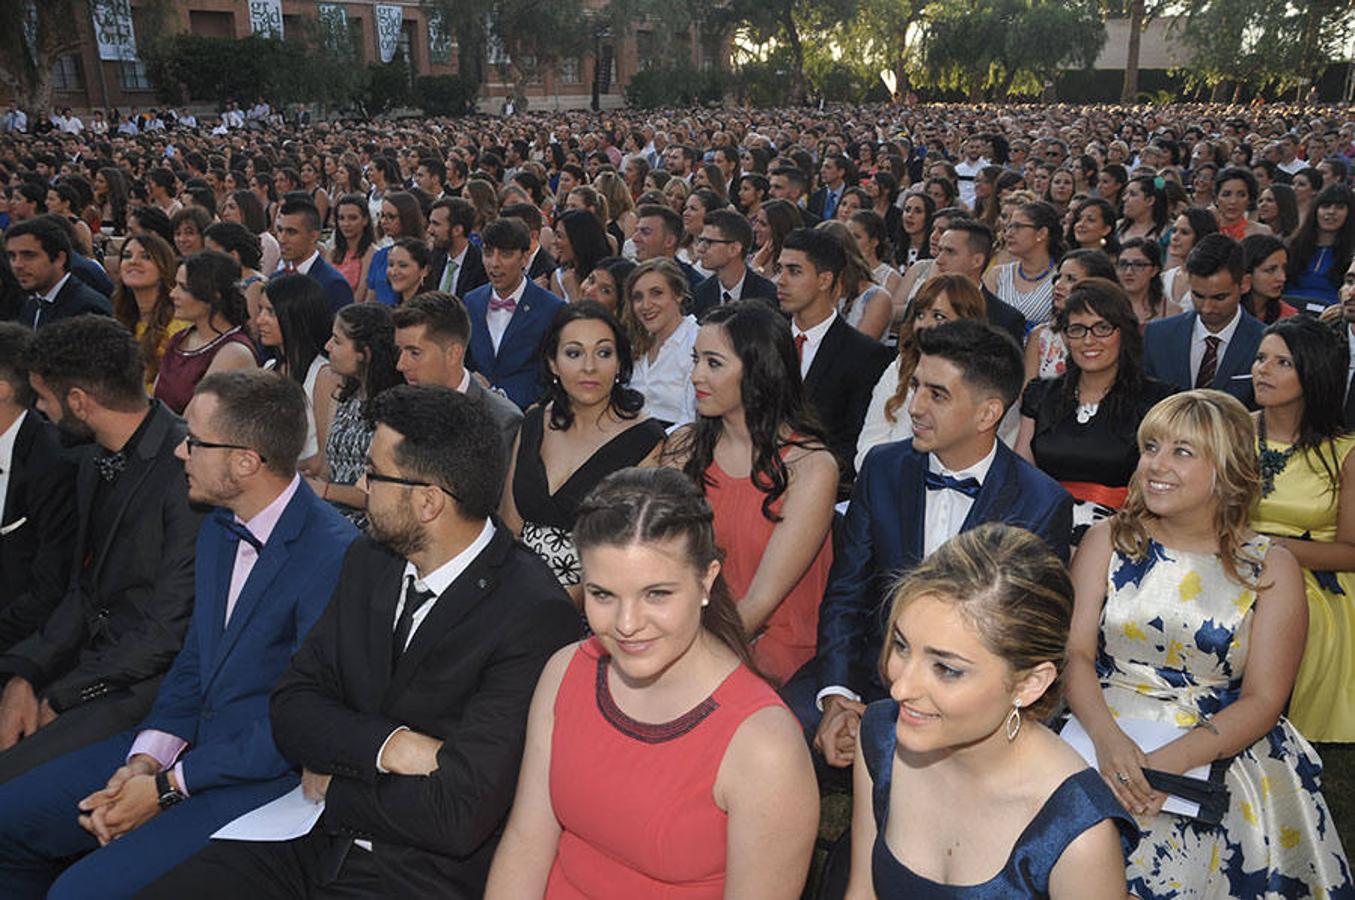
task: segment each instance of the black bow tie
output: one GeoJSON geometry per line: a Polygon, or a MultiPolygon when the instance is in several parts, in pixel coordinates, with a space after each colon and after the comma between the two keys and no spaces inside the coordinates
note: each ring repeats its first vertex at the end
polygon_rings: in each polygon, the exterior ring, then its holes
{"type": "Polygon", "coordinates": [[[263,543],[248,528],[234,519],[233,515],[228,514],[219,514],[215,517],[217,522],[226,532],[234,537],[239,541],[243,541],[251,546],[258,553],[262,553],[263,543]]]}
{"type": "Polygon", "coordinates": [[[102,453],[95,456],[93,462],[100,476],[104,482],[113,482],[126,467],[127,458],[124,452],[120,451],[115,453],[102,453]]]}

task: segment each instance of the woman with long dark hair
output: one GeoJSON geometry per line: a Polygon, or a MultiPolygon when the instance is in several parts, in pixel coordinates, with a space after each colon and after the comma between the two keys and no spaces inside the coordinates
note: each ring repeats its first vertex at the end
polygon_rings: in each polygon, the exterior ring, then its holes
{"type": "Polygon", "coordinates": [[[1281,299],[1286,284],[1288,251],[1283,241],[1273,234],[1253,234],[1242,241],[1246,270],[1251,277],[1250,288],[1243,300],[1243,307],[1252,315],[1266,325],[1297,314],[1297,310],[1281,299]]]}
{"type": "Polygon", "coordinates": [[[1042,201],[1024,203],[1013,212],[1005,228],[1005,249],[1015,261],[991,268],[983,276],[984,286],[998,298],[1020,312],[1030,327],[1049,318],[1052,305],[1052,293],[1056,260],[1062,256],[1064,249],[1059,217],[1053,207],[1042,201]]]}
{"type": "Polygon", "coordinates": [[[239,288],[240,266],[231,256],[204,250],[187,258],[178,268],[171,296],[175,317],[190,323],[168,340],[153,394],[176,413],[182,415],[198,382],[208,373],[257,366],[255,348],[245,331],[248,313],[245,297],[239,288]]]}
{"type": "Polygon", "coordinates": [[[368,268],[367,285],[370,299],[391,306],[398,305],[399,299],[389,280],[387,268],[387,258],[396,239],[405,238],[426,239],[426,221],[418,201],[413,194],[403,191],[395,191],[384,194],[380,202],[380,226],[383,237],[390,242],[375,252],[368,268]]]}
{"type": "Polygon", "coordinates": [[[932,258],[931,245],[931,235],[934,217],[937,209],[931,197],[924,192],[910,190],[904,198],[901,212],[897,213],[900,244],[896,246],[895,258],[902,272],[920,260],[932,258]]]}
{"type": "Polygon", "coordinates": [[[1258,222],[1269,227],[1273,234],[1284,240],[1288,240],[1298,228],[1299,220],[1299,210],[1292,186],[1275,183],[1261,190],[1258,198],[1256,213],[1258,222]]]}
{"type": "Polygon", "coordinates": [[[325,460],[321,451],[327,444],[329,428],[333,417],[334,396],[341,380],[329,364],[323,348],[332,334],[333,314],[323,288],[313,279],[298,273],[280,275],[267,283],[258,314],[257,331],[260,344],[274,351],[277,370],[302,385],[305,394],[308,418],[307,436],[298,463],[298,470],[309,475],[317,475],[324,471],[325,460]]]}
{"type": "Polygon", "coordinates": [[[107,166],[98,170],[94,177],[94,204],[100,209],[101,229],[116,236],[124,234],[127,223],[126,215],[129,204],[129,189],[126,178],[122,170],[114,166],[107,166]]]}
{"type": "Polygon", "coordinates": [[[750,219],[758,212],[762,205],[768,198],[770,187],[767,176],[756,173],[745,172],[738,178],[737,197],[739,210],[750,219]]]}
{"type": "Polygon", "coordinates": [[[1105,200],[1116,210],[1117,218],[1120,211],[1122,193],[1129,181],[1128,173],[1124,166],[1117,164],[1108,164],[1100,169],[1097,178],[1096,187],[1099,198],[1105,200]]]}
{"type": "Polygon", "coordinates": [[[1079,283],[1089,278],[1101,278],[1113,282],[1118,279],[1114,265],[1104,253],[1098,250],[1075,249],[1066,252],[1060,261],[1054,285],[1051,320],[1038,325],[1028,334],[1024,354],[1027,383],[1033,379],[1052,380],[1065,373],[1068,352],[1067,345],[1058,327],[1063,308],[1072,289],[1079,283]]]}
{"type": "Polygon", "coordinates": [[[1140,176],[1130,180],[1123,191],[1122,208],[1123,217],[1117,232],[1117,238],[1122,245],[1132,238],[1142,238],[1160,241],[1168,221],[1168,203],[1163,179],[1155,176],[1140,176]]]}
{"type": "Polygon", "coordinates": [[[383,391],[404,381],[396,367],[398,355],[390,309],[383,304],[366,303],[344,306],[335,316],[330,337],[324,348],[333,372],[340,380],[325,448],[325,468],[321,474],[307,479],[316,494],[331,503],[359,527],[365,527],[367,495],[357,484],[365,469],[367,453],[375,428],[371,401],[383,391]]]}
{"type": "Polygon", "coordinates": [[[1337,291],[1355,254],[1355,194],[1345,185],[1329,185],[1318,194],[1298,231],[1290,241],[1286,295],[1306,300],[1308,311],[1317,312],[1337,302],[1337,291]]]}
{"type": "Polygon", "coordinates": [[[1248,235],[1269,233],[1269,227],[1250,220],[1249,215],[1256,207],[1259,190],[1255,178],[1249,169],[1231,166],[1222,170],[1216,178],[1214,207],[1218,219],[1219,231],[1237,241],[1241,241],[1248,235]]]}
{"type": "Polygon", "coordinates": [[[743,301],[715,308],[706,314],[693,351],[696,361],[691,380],[696,389],[698,420],[673,434],[665,456],[668,464],[681,468],[703,488],[715,512],[716,539],[724,552],[723,568],[749,637],[753,639],[753,657],[760,670],[780,684],[814,656],[819,608],[832,559],[830,528],[839,475],[838,465],[805,402],[795,347],[787,320],[762,302],[743,301]]]}
{"type": "Polygon", "coordinates": [[[1251,526],[1289,551],[1303,568],[1308,607],[1308,636],[1289,708],[1289,718],[1310,741],[1355,742],[1355,614],[1350,603],[1355,594],[1355,462],[1355,437],[1347,433],[1342,420],[1347,374],[1347,340],[1310,316],[1293,316],[1268,326],[1251,371],[1259,412],[1255,414],[1261,486],[1251,513],[1251,526]]]}
{"type": "Polygon", "coordinates": [[[803,224],[802,216],[796,206],[784,200],[774,199],[765,202],[757,213],[750,218],[757,248],[750,262],[750,266],[764,277],[774,280],[779,272],[779,261],[782,242],[789,233],[803,224]]]}
{"type": "Polygon", "coordinates": [[[348,282],[353,291],[354,302],[364,302],[367,298],[367,277],[372,259],[376,252],[374,231],[366,199],[362,194],[350,193],[341,196],[334,206],[334,244],[329,260],[348,282]]]}
{"type": "Polygon", "coordinates": [[[1182,310],[1166,298],[1161,279],[1161,251],[1159,242],[1152,238],[1132,238],[1123,244],[1115,264],[1119,283],[1129,298],[1134,312],[1140,323],[1140,329],[1151,321],[1177,314],[1182,310]]]}
{"type": "Polygon", "coordinates": [[[239,190],[229,194],[222,206],[220,217],[223,222],[232,222],[244,225],[250,232],[259,238],[261,249],[260,271],[267,277],[276,271],[281,255],[281,250],[276,238],[272,235],[270,224],[263,206],[253,192],[246,190],[239,190]]]}
{"type": "Polygon", "coordinates": [[[1143,342],[1137,317],[1123,288],[1111,282],[1095,278],[1081,281],[1071,291],[1058,318],[1058,329],[1069,349],[1065,373],[1052,381],[1037,379],[1028,383],[1021,401],[1021,426],[1015,452],[1061,483],[1074,498],[1072,545],[1076,545],[1090,526],[1111,515],[1124,504],[1129,482],[1138,464],[1137,427],[1149,408],[1176,389],[1146,376],[1142,367],[1143,342]]]}
{"type": "Polygon", "coordinates": [[[657,465],[666,432],[657,421],[641,414],[646,398],[628,385],[633,370],[630,343],[615,316],[596,302],[584,301],[561,307],[542,342],[541,369],[547,389],[541,401],[527,411],[513,448],[500,510],[505,524],[550,565],[558,580],[581,603],[579,555],[570,536],[579,505],[604,477],[625,467],[657,465]]]}
{"type": "Polygon", "coordinates": [[[553,291],[563,298],[572,301],[581,300],[584,283],[601,260],[612,255],[607,235],[596,216],[586,211],[570,209],[564,212],[556,222],[556,256],[560,264],[553,274],[552,281],[553,291]]]}
{"type": "Polygon", "coordinates": [[[206,249],[218,251],[231,256],[240,264],[241,270],[240,288],[245,295],[249,317],[248,329],[252,339],[257,341],[256,324],[260,301],[267,280],[259,270],[261,263],[261,246],[257,237],[242,224],[231,222],[218,222],[208,227],[204,235],[206,249]]]}
{"type": "Polygon", "coordinates": [[[152,390],[170,339],[189,325],[187,321],[175,318],[171,294],[174,289],[178,262],[173,248],[157,234],[127,236],[121,247],[119,277],[111,299],[115,316],[133,332],[141,348],[145,365],[148,390],[152,390]]]}
{"type": "Polygon", "coordinates": [[[1086,198],[1073,207],[1065,237],[1068,248],[1102,251],[1108,256],[1114,256],[1118,251],[1118,244],[1114,236],[1117,212],[1113,206],[1102,198],[1086,198]]]}
{"type": "Polygon", "coordinates": [[[429,273],[431,251],[425,239],[413,237],[399,237],[386,250],[386,280],[395,298],[395,305],[400,305],[410,300],[422,291],[422,287],[429,273]]]}
{"type": "Polygon", "coordinates": [[[713,897],[754,892],[768,900],[799,898],[813,851],[818,815],[818,792],[801,728],[770,687],[753,672],[742,624],[724,580],[711,508],[689,480],[669,469],[627,469],[610,475],[579,507],[574,535],[585,573],[584,610],[594,637],[558,651],[547,664],[536,687],[513,809],[489,874],[486,900],[574,896],[713,897]],[[660,835],[683,835],[681,840],[654,840],[660,835]]]}

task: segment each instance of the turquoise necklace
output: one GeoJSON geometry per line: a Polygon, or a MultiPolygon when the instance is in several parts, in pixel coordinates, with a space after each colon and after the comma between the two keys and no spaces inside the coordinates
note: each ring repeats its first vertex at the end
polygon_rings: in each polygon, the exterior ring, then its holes
{"type": "Polygon", "coordinates": [[[1289,460],[1295,452],[1297,445],[1291,445],[1287,450],[1281,451],[1269,448],[1266,435],[1265,415],[1263,410],[1258,417],[1258,432],[1259,462],[1261,478],[1261,497],[1269,496],[1275,489],[1274,478],[1285,469],[1289,460]]]}

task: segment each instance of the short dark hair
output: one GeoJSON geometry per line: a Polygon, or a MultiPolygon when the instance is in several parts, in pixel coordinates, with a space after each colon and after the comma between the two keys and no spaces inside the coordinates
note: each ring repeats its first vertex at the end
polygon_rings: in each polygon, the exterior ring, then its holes
{"type": "Polygon", "coordinates": [[[300,215],[304,217],[309,231],[319,231],[321,226],[321,220],[319,212],[315,204],[307,200],[285,200],[279,211],[279,215],[300,215]]]}
{"type": "Polygon", "coordinates": [[[986,262],[991,256],[994,240],[993,230],[986,224],[970,218],[964,217],[949,220],[946,231],[956,230],[964,232],[971,253],[982,252],[986,262]]]}
{"type": "Polygon", "coordinates": [[[955,365],[969,385],[979,391],[993,393],[1000,397],[1005,408],[1014,403],[1024,384],[1024,364],[1021,350],[1009,334],[988,324],[966,319],[959,319],[928,329],[920,329],[913,334],[921,355],[937,356],[955,365]]]}
{"type": "Polygon", "coordinates": [[[63,398],[71,388],[79,388],[107,409],[126,412],[139,411],[145,407],[146,401],[144,360],[138,343],[130,330],[113,318],[94,314],[86,314],[52,322],[35,335],[22,359],[29,372],[42,378],[59,398],[63,398]]]}
{"type": "Polygon", "coordinates": [[[73,249],[69,235],[60,225],[43,217],[36,217],[29,220],[17,223],[8,229],[5,236],[6,243],[16,237],[30,236],[36,239],[49,260],[55,261],[59,253],[65,253],[65,271],[70,270],[73,249]]]}
{"type": "Polygon", "coordinates": [[[1240,285],[1247,271],[1246,267],[1245,254],[1240,243],[1221,233],[1213,233],[1199,239],[1188,255],[1185,264],[1186,274],[1204,277],[1211,277],[1222,270],[1227,270],[1235,283],[1240,285]]]}
{"type": "Polygon", "coordinates": [[[430,213],[439,209],[448,209],[451,226],[461,225],[464,235],[469,235],[474,229],[476,214],[474,205],[460,197],[445,197],[434,202],[430,208],[430,213]]]}
{"type": "Polygon", "coordinates": [[[841,241],[828,232],[809,228],[796,228],[788,234],[782,244],[782,250],[794,250],[803,252],[818,272],[830,271],[835,279],[839,278],[847,266],[847,254],[841,241]]]}
{"type": "Polygon", "coordinates": [[[14,400],[19,406],[28,407],[32,405],[35,399],[33,390],[28,380],[28,372],[24,359],[33,337],[33,332],[27,327],[11,322],[0,322],[0,381],[8,382],[14,394],[14,400]]]}
{"type": "Polygon", "coordinates": [[[429,156],[425,156],[418,159],[418,165],[424,167],[428,170],[429,174],[435,176],[440,183],[445,181],[446,173],[446,166],[443,161],[435,157],[429,156]]]}
{"type": "Polygon", "coordinates": [[[498,218],[484,227],[481,232],[481,239],[483,247],[501,250],[517,250],[525,253],[530,251],[531,243],[530,233],[526,224],[519,218],[498,218]]]}
{"type": "Polygon", "coordinates": [[[527,227],[530,232],[539,232],[543,225],[543,219],[540,209],[529,203],[513,203],[500,208],[499,217],[508,217],[520,219],[527,227]]]}
{"type": "Polygon", "coordinates": [[[724,239],[733,241],[741,245],[741,253],[745,255],[751,250],[753,242],[753,235],[751,225],[745,216],[731,209],[716,209],[705,214],[703,221],[704,225],[716,228],[724,239]]]}
{"type": "Polygon", "coordinates": [[[663,222],[665,229],[669,235],[675,238],[681,238],[684,230],[681,216],[669,206],[658,204],[641,204],[636,211],[637,218],[658,218],[663,222]]]}
{"type": "Polygon", "coordinates": [[[782,176],[786,178],[792,183],[798,185],[803,192],[807,184],[807,180],[804,172],[800,168],[793,166],[783,165],[772,169],[769,174],[769,177],[782,176]]]}
{"type": "Polygon", "coordinates": [[[262,251],[260,238],[241,223],[229,222],[218,222],[205,229],[204,238],[215,243],[228,253],[238,254],[242,267],[252,269],[258,269],[261,263],[262,251]]]}
{"type": "Polygon", "coordinates": [[[276,475],[290,477],[295,474],[297,462],[304,446],[308,430],[308,416],[305,393],[300,383],[275,371],[260,369],[238,369],[207,374],[195,387],[194,396],[211,393],[220,401],[212,423],[228,442],[241,444],[253,449],[263,458],[265,466],[276,475]]]}
{"type": "Polygon", "coordinates": [[[461,300],[449,293],[438,291],[429,291],[418,294],[392,311],[392,321],[396,329],[424,326],[426,337],[442,341],[449,341],[467,346],[471,328],[467,310],[461,300]]]}
{"type": "Polygon", "coordinates": [[[377,424],[387,426],[401,436],[393,455],[398,466],[412,477],[427,481],[453,494],[459,515],[470,520],[486,519],[497,510],[506,470],[505,453],[497,427],[482,404],[473,402],[455,390],[437,385],[396,385],[374,399],[374,418],[377,424]]]}

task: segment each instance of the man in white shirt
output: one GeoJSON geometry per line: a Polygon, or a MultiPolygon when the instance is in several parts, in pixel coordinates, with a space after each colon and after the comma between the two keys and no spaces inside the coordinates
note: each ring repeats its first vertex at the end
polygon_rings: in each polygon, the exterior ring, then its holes
{"type": "Polygon", "coordinates": [[[1291,175],[1295,174],[1310,165],[1308,161],[1298,158],[1297,153],[1298,143],[1296,137],[1291,134],[1285,134],[1278,143],[1280,158],[1277,164],[1280,169],[1291,175]]]}
{"type": "Polygon", "coordinates": [[[975,191],[975,178],[982,169],[991,163],[982,157],[984,142],[982,138],[976,135],[970,135],[963,145],[964,156],[955,166],[959,182],[959,194],[966,206],[973,207],[975,191]]]}

